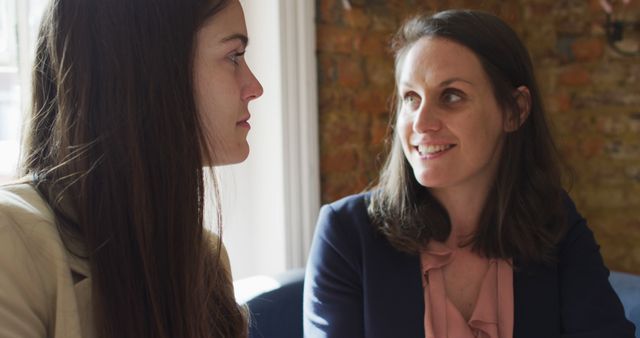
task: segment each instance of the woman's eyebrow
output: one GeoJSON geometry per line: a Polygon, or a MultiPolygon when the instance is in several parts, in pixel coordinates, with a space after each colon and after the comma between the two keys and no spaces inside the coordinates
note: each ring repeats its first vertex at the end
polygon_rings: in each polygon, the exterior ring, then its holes
{"type": "MultiPolygon", "coordinates": [[[[439,87],[444,87],[449,85],[455,82],[463,82],[472,85],[474,84],[470,81],[459,77],[452,77],[454,78],[450,78],[443,81],[438,84],[439,87]]],[[[399,87],[411,87],[413,82],[409,80],[410,81],[402,81],[399,83],[399,87]]]]}
{"type": "Polygon", "coordinates": [[[440,87],[443,87],[451,84],[455,82],[463,82],[468,84],[473,85],[473,83],[469,81],[459,77],[454,77],[449,79],[448,79],[440,83],[440,87]]]}
{"type": "Polygon", "coordinates": [[[225,37],[222,39],[221,40],[222,43],[225,43],[234,40],[240,40],[240,41],[243,45],[244,48],[246,48],[248,44],[249,40],[247,36],[243,34],[239,33],[235,33],[225,37]]]}

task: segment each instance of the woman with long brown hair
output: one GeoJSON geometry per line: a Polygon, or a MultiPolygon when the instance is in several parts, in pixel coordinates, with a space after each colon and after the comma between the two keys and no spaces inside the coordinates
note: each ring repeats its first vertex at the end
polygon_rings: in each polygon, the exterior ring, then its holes
{"type": "Polygon", "coordinates": [[[242,7],[237,0],[55,0],[50,3],[41,25],[33,74],[33,99],[24,152],[23,179],[0,188],[0,337],[195,338],[247,336],[246,318],[234,299],[228,260],[219,238],[203,228],[206,195],[217,195],[217,184],[207,184],[214,166],[241,162],[248,156],[249,102],[262,94],[262,88],[243,59],[248,40],[242,7]]]}
{"type": "Polygon", "coordinates": [[[392,47],[395,52],[396,102],[390,153],[375,189],[322,207],[305,277],[304,316],[305,337],[497,338],[633,337],[634,327],[625,317],[622,306],[607,279],[608,275],[592,233],[561,186],[558,155],[551,136],[529,54],[515,32],[495,15],[472,10],[452,10],[410,19],[397,32],[392,47]]]}

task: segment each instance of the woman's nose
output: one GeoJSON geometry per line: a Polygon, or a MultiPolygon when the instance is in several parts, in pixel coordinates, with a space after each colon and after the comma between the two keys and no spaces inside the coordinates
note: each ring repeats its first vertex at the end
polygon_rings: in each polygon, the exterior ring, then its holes
{"type": "Polygon", "coordinates": [[[243,100],[248,101],[247,102],[258,98],[263,95],[264,90],[261,84],[250,69],[247,66],[248,76],[249,76],[247,84],[245,86],[243,96],[243,100]]]}
{"type": "Polygon", "coordinates": [[[433,107],[426,102],[425,101],[419,109],[415,117],[413,124],[413,130],[418,133],[425,133],[432,132],[440,130],[442,126],[442,122],[440,118],[438,113],[437,108],[433,107]]]}

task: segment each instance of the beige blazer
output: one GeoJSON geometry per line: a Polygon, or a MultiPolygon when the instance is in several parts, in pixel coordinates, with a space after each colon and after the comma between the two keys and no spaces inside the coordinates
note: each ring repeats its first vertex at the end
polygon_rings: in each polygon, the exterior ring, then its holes
{"type": "MultiPolygon", "coordinates": [[[[96,337],[92,322],[90,269],[87,261],[70,254],[63,244],[53,220],[53,212],[33,187],[26,183],[16,183],[0,187],[0,338],[87,338],[96,337]]],[[[223,249],[223,258],[229,272],[228,257],[223,249]]]]}

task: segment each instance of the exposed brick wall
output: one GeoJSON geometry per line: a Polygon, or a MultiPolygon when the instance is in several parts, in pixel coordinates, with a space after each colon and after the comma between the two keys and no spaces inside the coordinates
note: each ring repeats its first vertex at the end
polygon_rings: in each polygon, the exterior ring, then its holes
{"type": "MultiPolygon", "coordinates": [[[[607,46],[602,26],[604,13],[596,0],[516,0],[507,2],[495,0],[475,1],[453,0],[317,0],[317,40],[319,72],[320,133],[322,200],[326,202],[360,191],[375,179],[383,159],[383,143],[389,119],[389,101],[393,88],[393,62],[387,47],[391,36],[404,19],[417,13],[452,8],[476,8],[496,13],[508,22],[521,36],[530,50],[562,154],[575,174],[569,192],[595,232],[608,266],[612,269],[640,273],[640,57],[620,57],[607,46]]],[[[627,18],[640,19],[640,1],[632,1],[625,11],[627,18]]]]}

